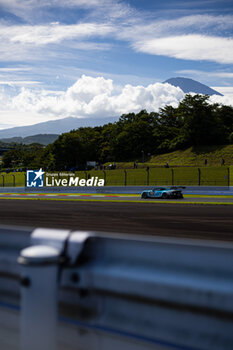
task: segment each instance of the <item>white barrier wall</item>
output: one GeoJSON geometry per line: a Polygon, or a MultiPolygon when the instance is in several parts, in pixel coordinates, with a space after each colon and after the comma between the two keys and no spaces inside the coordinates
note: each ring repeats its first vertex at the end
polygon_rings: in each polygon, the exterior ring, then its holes
{"type": "Polygon", "coordinates": [[[42,229],[38,229],[33,232],[4,227],[0,231],[0,348],[6,350],[19,350],[21,342],[23,350],[34,349],[82,350],[149,349],[174,349],[233,350],[233,247],[231,243],[198,242],[191,240],[158,239],[135,236],[110,235],[90,232],[74,232],[42,229]],[[22,297],[20,302],[20,283],[22,297]],[[33,248],[25,250],[29,245],[33,248]],[[58,310],[58,318],[54,316],[58,310]]]}
{"type": "MultiPolygon", "coordinates": [[[[150,185],[152,186],[110,186],[96,187],[92,186],[88,187],[89,186],[83,187],[61,187],[63,186],[57,187],[27,188],[28,187],[2,187],[0,190],[1,193],[35,193],[39,192],[50,193],[95,193],[113,193],[120,194],[118,193],[127,194],[140,194],[144,190],[152,188],[156,186],[150,185]]],[[[227,195],[233,195],[233,187],[231,186],[187,186],[182,190],[186,194],[194,194],[227,195]]],[[[168,187],[165,184],[164,187],[168,187]]],[[[163,184],[160,185],[163,186],[163,184]]]]}

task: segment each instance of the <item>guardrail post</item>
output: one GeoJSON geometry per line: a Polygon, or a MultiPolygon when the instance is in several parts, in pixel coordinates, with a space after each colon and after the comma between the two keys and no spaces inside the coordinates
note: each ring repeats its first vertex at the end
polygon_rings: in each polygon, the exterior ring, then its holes
{"type": "Polygon", "coordinates": [[[174,185],[174,169],[171,169],[172,179],[172,185],[174,185]]]}
{"type": "Polygon", "coordinates": [[[57,350],[57,307],[58,274],[59,252],[56,248],[48,246],[39,245],[23,249],[18,260],[21,266],[21,280],[20,278],[21,287],[21,350],[57,350]]]}
{"type": "Polygon", "coordinates": [[[107,171],[103,170],[104,178],[104,185],[106,186],[107,185],[106,176],[106,172],[107,171]]]}
{"type": "Polygon", "coordinates": [[[5,181],[4,180],[5,180],[4,175],[1,175],[3,180],[2,182],[2,187],[6,186],[5,185],[5,181]]]}
{"type": "Polygon", "coordinates": [[[16,175],[12,174],[13,180],[13,187],[15,187],[15,176],[16,175]]]}
{"type": "Polygon", "coordinates": [[[202,169],[198,168],[198,186],[202,185],[201,184],[201,170],[202,169]]]}
{"type": "Polygon", "coordinates": [[[147,186],[149,186],[149,175],[150,169],[147,169],[147,186]]]}
{"type": "Polygon", "coordinates": [[[228,166],[227,170],[227,174],[228,184],[228,188],[230,185],[230,169],[228,166]]]}
{"type": "Polygon", "coordinates": [[[128,171],[124,170],[125,177],[124,182],[125,186],[127,186],[127,172],[128,171]]]}

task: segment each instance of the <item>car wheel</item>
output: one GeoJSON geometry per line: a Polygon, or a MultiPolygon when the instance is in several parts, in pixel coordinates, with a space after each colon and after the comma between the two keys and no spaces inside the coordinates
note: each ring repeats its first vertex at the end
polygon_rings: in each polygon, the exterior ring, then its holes
{"type": "Polygon", "coordinates": [[[167,193],[163,193],[162,195],[162,199],[167,199],[168,197],[167,193]]]}
{"type": "Polygon", "coordinates": [[[147,198],[147,194],[145,193],[143,193],[141,197],[141,198],[146,199],[147,198]]]}

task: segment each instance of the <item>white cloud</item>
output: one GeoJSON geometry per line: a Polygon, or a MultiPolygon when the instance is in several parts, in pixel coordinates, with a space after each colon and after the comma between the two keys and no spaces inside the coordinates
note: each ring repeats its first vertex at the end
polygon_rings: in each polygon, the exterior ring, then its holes
{"type": "Polygon", "coordinates": [[[132,48],[138,52],[142,52],[147,54],[168,56],[173,58],[198,61],[205,60],[226,64],[233,63],[233,38],[228,36],[230,31],[232,34],[233,22],[233,15],[222,16],[200,15],[191,15],[176,18],[163,20],[157,19],[149,21],[146,24],[138,17],[138,23],[119,27],[116,35],[118,39],[129,41],[132,48]]]}
{"type": "MultiPolygon", "coordinates": [[[[119,116],[125,113],[134,112],[136,113],[145,108],[149,112],[158,110],[166,105],[171,105],[176,107],[180,101],[184,98],[184,94],[182,90],[169,84],[156,83],[145,86],[139,85],[134,86],[129,84],[123,86],[115,85],[111,79],[106,79],[102,77],[92,77],[84,75],[65,91],[54,91],[25,88],[21,88],[21,90],[13,96],[8,94],[5,90],[0,91],[0,125],[7,120],[16,125],[23,125],[34,124],[43,121],[62,118],[69,116],[78,117],[104,117],[119,116]]],[[[221,103],[229,105],[233,105],[232,94],[224,96],[211,96],[210,103],[221,103]]]]}
{"type": "Polygon", "coordinates": [[[135,86],[128,84],[119,89],[119,85],[114,85],[113,80],[100,77],[95,78],[83,75],[76,83],[63,92],[52,92],[44,90],[34,90],[27,88],[22,88],[19,93],[12,98],[6,96],[2,97],[2,101],[7,101],[2,106],[2,112],[0,109],[0,122],[4,121],[1,116],[8,111],[12,116],[15,112],[15,123],[24,122],[18,117],[24,113],[27,115],[35,116],[35,120],[31,118],[31,124],[36,123],[42,120],[48,120],[52,118],[63,118],[68,116],[83,117],[96,117],[100,116],[104,117],[119,116],[124,113],[133,112],[138,112],[143,109],[150,111],[156,111],[160,108],[168,104],[173,106],[177,106],[180,100],[184,97],[184,93],[178,88],[167,84],[157,83],[146,86],[135,86]]]}
{"type": "Polygon", "coordinates": [[[137,112],[145,108],[149,112],[154,111],[158,111],[158,109],[167,105],[177,106],[179,101],[185,96],[182,90],[169,84],[155,83],[156,84],[151,84],[146,87],[142,86],[133,86],[128,84],[123,88],[121,93],[117,96],[113,96],[110,100],[112,109],[118,110],[118,115],[129,112],[137,112]]]}
{"type": "Polygon", "coordinates": [[[113,83],[111,79],[106,80],[102,77],[100,77],[94,78],[83,75],[81,79],[77,80],[77,81],[72,87],[68,88],[67,92],[66,93],[66,97],[69,99],[75,100],[81,103],[84,102],[88,104],[89,103],[97,96],[104,95],[110,96],[113,90],[113,83]]]}
{"type": "Polygon", "coordinates": [[[26,86],[37,85],[41,83],[37,81],[18,81],[14,80],[10,81],[1,81],[0,79],[0,85],[18,86],[26,86]]]}
{"type": "Polygon", "coordinates": [[[210,102],[213,103],[217,103],[225,105],[228,105],[233,107],[233,94],[232,92],[225,95],[226,96],[222,96],[214,95],[210,96],[210,102]]]}
{"type": "Polygon", "coordinates": [[[227,78],[232,79],[233,77],[233,72],[219,71],[214,71],[216,72],[210,71],[192,70],[179,70],[175,72],[177,73],[184,74],[192,75],[191,76],[195,75],[197,76],[212,77],[227,78]]]}
{"type": "Polygon", "coordinates": [[[142,17],[138,16],[136,24],[128,25],[119,28],[118,34],[118,38],[125,40],[128,40],[135,43],[135,42],[157,38],[164,38],[176,35],[179,36],[185,34],[208,35],[211,27],[211,33],[218,35],[220,31],[231,29],[233,28],[233,16],[230,15],[226,16],[195,15],[194,15],[185,16],[179,17],[172,19],[166,19],[162,20],[158,19],[147,21],[146,25],[142,17]]]}
{"type": "MultiPolygon", "coordinates": [[[[12,25],[0,23],[0,61],[11,62],[21,62],[22,65],[27,65],[33,72],[33,67],[32,62],[46,62],[46,65],[58,66],[58,59],[64,60],[66,64],[70,64],[70,59],[77,59],[84,56],[88,56],[88,51],[103,51],[110,50],[113,46],[108,42],[103,42],[105,38],[109,36],[115,29],[109,24],[91,22],[93,23],[82,23],[71,25],[66,25],[57,23],[42,25],[12,25]],[[98,41],[94,41],[97,37],[98,41]]],[[[32,71],[30,80],[36,80],[32,71]]],[[[9,69],[9,74],[15,71],[9,69]]]]}
{"type": "Polygon", "coordinates": [[[174,36],[159,38],[148,40],[136,42],[133,46],[137,51],[151,54],[168,56],[173,57],[180,59],[193,60],[205,60],[228,64],[233,62],[233,38],[214,37],[210,36],[194,35],[182,35],[180,36],[174,36]]]}
{"type": "MultiPolygon", "coordinates": [[[[226,64],[233,63],[233,38],[226,36],[227,29],[233,29],[233,16],[221,16],[199,15],[185,16],[169,20],[161,20],[157,19],[144,21],[144,17],[135,11],[131,7],[117,1],[107,0],[100,2],[94,0],[85,4],[85,1],[68,0],[67,7],[82,7],[93,8],[98,11],[107,12],[94,17],[86,17],[82,22],[68,25],[57,22],[43,24],[11,25],[1,22],[0,27],[0,57],[4,60],[21,60],[25,59],[33,60],[49,56],[56,57],[65,52],[67,47],[74,50],[72,57],[76,56],[77,50],[109,50],[114,43],[104,42],[90,42],[90,39],[100,38],[104,41],[106,39],[120,39],[128,42],[135,51],[156,55],[160,55],[189,60],[207,60],[226,64]],[[225,36],[218,36],[221,31],[225,36]],[[32,48],[39,51],[32,53],[32,48]]],[[[4,5],[14,9],[44,8],[51,6],[61,6],[65,4],[60,0],[49,1],[45,0],[38,2],[34,0],[25,1],[11,0],[0,0],[4,5]]]]}
{"type": "Polygon", "coordinates": [[[40,45],[45,45],[55,43],[59,43],[64,40],[88,38],[92,37],[105,36],[114,30],[110,25],[105,24],[91,23],[83,23],[72,25],[62,25],[58,23],[52,23],[48,25],[38,25],[34,26],[30,25],[16,25],[12,26],[0,25],[0,40],[7,41],[11,43],[18,43],[26,45],[31,45],[35,46],[40,45]]]}
{"type": "MultiPolygon", "coordinates": [[[[231,96],[232,102],[233,100],[233,86],[213,86],[215,87],[211,87],[225,96],[231,96]]],[[[233,102],[232,103],[233,105],[233,102]]]]}
{"type": "Polygon", "coordinates": [[[185,16],[181,17],[170,20],[164,20],[159,22],[163,28],[167,30],[170,29],[172,30],[182,28],[180,29],[184,29],[184,28],[193,30],[194,28],[198,31],[207,29],[208,31],[208,28],[212,27],[212,30],[216,30],[216,32],[220,30],[224,30],[233,28],[233,16],[231,15],[217,15],[217,16],[202,14],[203,15],[195,14],[197,15],[193,15],[185,16]]]}
{"type": "Polygon", "coordinates": [[[0,68],[0,73],[4,72],[3,73],[19,72],[29,71],[32,69],[28,67],[6,67],[4,68],[0,68]]]}
{"type": "Polygon", "coordinates": [[[89,17],[95,18],[100,17],[101,19],[106,18],[110,20],[114,20],[118,18],[127,18],[135,12],[129,5],[121,1],[115,0],[65,0],[39,0],[0,0],[0,4],[8,11],[21,18],[30,22],[33,17],[46,19],[47,11],[50,8],[60,8],[71,9],[80,8],[85,9],[89,11],[89,17]]]}

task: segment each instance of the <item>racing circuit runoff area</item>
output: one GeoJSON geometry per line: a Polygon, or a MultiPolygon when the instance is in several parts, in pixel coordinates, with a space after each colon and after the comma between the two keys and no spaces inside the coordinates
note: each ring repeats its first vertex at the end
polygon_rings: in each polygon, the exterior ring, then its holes
{"type": "Polygon", "coordinates": [[[14,193],[5,191],[0,194],[0,225],[7,225],[37,227],[66,228],[76,230],[84,230],[110,232],[121,234],[127,233],[134,234],[182,237],[198,239],[233,241],[233,195],[227,194],[194,194],[184,194],[184,198],[179,200],[141,199],[140,194],[100,193],[63,193],[55,191],[47,193],[24,191],[14,193]]]}

